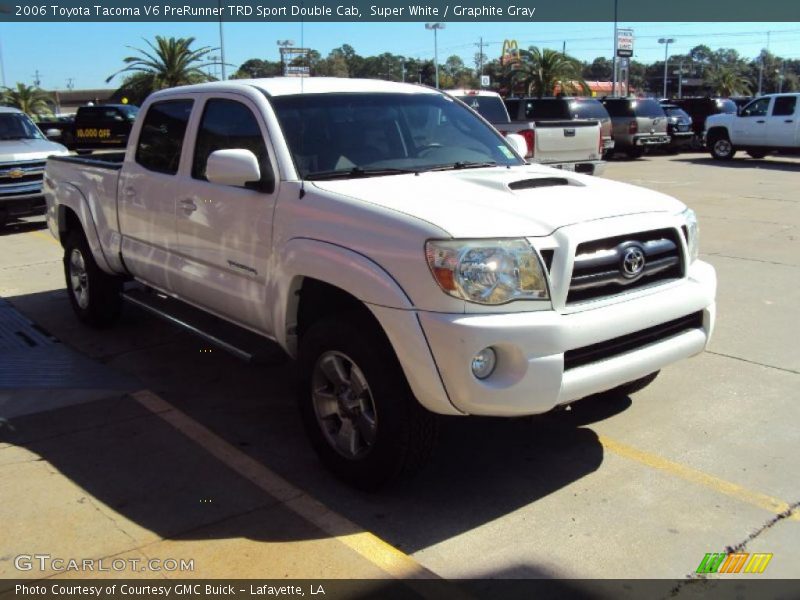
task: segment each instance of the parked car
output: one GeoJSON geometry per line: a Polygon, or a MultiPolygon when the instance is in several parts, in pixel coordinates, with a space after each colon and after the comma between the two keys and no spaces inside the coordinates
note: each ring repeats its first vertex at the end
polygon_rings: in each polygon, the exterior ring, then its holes
{"type": "Polygon", "coordinates": [[[800,93],[774,94],[759,97],[743,107],[738,114],[722,114],[709,117],[706,122],[705,141],[713,158],[730,161],[738,150],[746,150],[751,157],[759,159],[774,151],[796,154],[800,149],[800,93]]]}
{"type": "Polygon", "coordinates": [[[79,107],[72,120],[42,122],[41,126],[51,140],[57,140],[71,150],[82,152],[100,149],[117,148],[124,148],[127,143],[128,136],[139,109],[137,106],[122,104],[106,104],[102,105],[79,107]]]}
{"type": "Polygon", "coordinates": [[[275,78],[194,85],[155,92],[147,99],[124,154],[52,158],[46,165],[48,228],[63,246],[67,296],[78,318],[89,325],[108,326],[120,315],[122,297],[202,334],[212,322],[211,341],[247,358],[243,336],[271,339],[299,362],[299,404],[305,427],[322,461],[344,480],[369,489],[421,466],[433,448],[439,414],[513,416],[541,413],[604,390],[620,388],[628,393],[649,383],[660,368],[703,351],[714,327],[716,277],[713,267],[699,259],[696,215],[677,199],[644,188],[527,163],[504,137],[460,101],[428,87],[375,80],[324,78],[275,78]],[[121,285],[131,277],[145,288],[121,285]]]}
{"type": "Polygon", "coordinates": [[[685,111],[675,104],[668,104],[662,102],[661,106],[667,116],[667,131],[670,137],[670,142],[667,146],[667,151],[676,152],[691,147],[694,134],[692,127],[692,119],[685,111]]]}
{"type": "Polygon", "coordinates": [[[0,107],[0,228],[4,227],[10,220],[20,217],[34,216],[45,212],[45,202],[42,192],[42,181],[47,156],[68,154],[68,150],[61,145],[47,140],[40,130],[27,114],[16,108],[0,107]]]}
{"type": "Polygon", "coordinates": [[[601,101],[611,117],[613,126],[612,130],[615,143],[615,151],[622,151],[631,158],[640,158],[644,153],[646,148],[660,147],[670,142],[670,137],[667,133],[667,117],[657,100],[636,98],[604,97],[601,101]]]}
{"type": "Polygon", "coordinates": [[[510,114],[520,120],[547,121],[596,121],[600,123],[604,152],[610,152],[614,147],[611,119],[607,111],[600,101],[594,98],[574,97],[560,97],[556,98],[507,98],[505,102],[510,114]]]}
{"type": "Polygon", "coordinates": [[[738,110],[737,104],[733,99],[723,98],[701,97],[685,97],[678,99],[673,99],[666,102],[679,106],[682,109],[691,117],[694,135],[692,142],[692,146],[698,150],[703,148],[703,136],[706,120],[709,116],[717,114],[736,114],[738,110]]]}
{"type": "Polygon", "coordinates": [[[600,125],[596,120],[577,122],[566,120],[547,120],[537,121],[526,119],[516,119],[517,115],[510,115],[498,93],[481,90],[452,90],[447,93],[463,102],[482,116],[504,135],[515,133],[521,135],[525,141],[524,157],[530,161],[567,170],[596,175],[601,174],[606,162],[602,161],[602,141],[600,125]]]}

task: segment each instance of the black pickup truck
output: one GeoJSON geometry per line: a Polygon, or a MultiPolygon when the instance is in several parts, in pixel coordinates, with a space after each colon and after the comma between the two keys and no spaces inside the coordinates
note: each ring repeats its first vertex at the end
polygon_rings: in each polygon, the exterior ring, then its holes
{"type": "Polygon", "coordinates": [[[88,151],[107,148],[125,148],[134,121],[139,110],[136,106],[121,104],[106,104],[94,106],[83,106],[78,108],[75,118],[72,122],[55,121],[51,122],[40,122],[39,126],[49,139],[59,142],[70,150],[81,151],[88,151]]]}

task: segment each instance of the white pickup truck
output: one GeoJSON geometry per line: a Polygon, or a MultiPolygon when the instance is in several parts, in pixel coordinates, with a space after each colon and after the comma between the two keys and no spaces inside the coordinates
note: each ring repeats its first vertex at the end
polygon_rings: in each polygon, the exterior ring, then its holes
{"type": "Polygon", "coordinates": [[[600,176],[604,170],[606,162],[601,159],[606,146],[600,122],[594,119],[549,119],[533,120],[524,118],[524,109],[519,114],[509,115],[506,104],[498,93],[482,90],[452,90],[445,92],[465,103],[483,117],[504,135],[513,134],[520,135],[525,142],[524,158],[529,161],[565,170],[600,176]]]}
{"type": "Polygon", "coordinates": [[[800,93],[790,93],[788,94],[772,94],[759,97],[743,107],[738,114],[719,114],[708,117],[705,124],[705,142],[712,156],[719,160],[729,160],[733,158],[737,150],[745,150],[753,158],[760,159],[772,152],[778,151],[797,154],[800,149],[800,93]]]}
{"type": "Polygon", "coordinates": [[[185,326],[244,357],[251,356],[236,340],[268,338],[299,360],[301,413],[314,446],[324,463],[354,486],[373,487],[421,465],[433,447],[439,414],[515,416],[542,413],[600,391],[620,388],[628,392],[649,382],[661,367],[704,351],[714,324],[716,277],[712,267],[698,259],[698,229],[694,213],[672,197],[628,185],[525,163],[509,142],[470,110],[447,95],[425,87],[371,80],[278,78],[211,83],[170,89],[150,95],[135,124],[124,156],[52,158],[46,164],[45,187],[50,231],[62,243],[68,295],[78,317],[91,325],[107,326],[119,315],[122,297],[185,326]]]}

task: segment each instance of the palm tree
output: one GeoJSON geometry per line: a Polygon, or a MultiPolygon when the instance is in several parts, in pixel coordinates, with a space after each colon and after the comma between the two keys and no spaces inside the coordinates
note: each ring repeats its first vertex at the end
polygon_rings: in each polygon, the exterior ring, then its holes
{"type": "Polygon", "coordinates": [[[25,85],[24,83],[17,83],[15,88],[5,87],[2,93],[2,103],[8,106],[16,107],[31,116],[35,116],[52,113],[53,99],[45,92],[39,88],[25,85]]]}
{"type": "Polygon", "coordinates": [[[540,97],[553,94],[556,87],[560,87],[561,93],[571,93],[582,91],[588,94],[590,90],[581,73],[582,65],[578,60],[555,50],[549,49],[541,50],[537,47],[533,46],[526,50],[520,50],[520,61],[511,65],[510,70],[512,85],[519,82],[525,85],[528,94],[540,97]]]}
{"type": "Polygon", "coordinates": [[[145,96],[153,91],[178,86],[208,81],[214,79],[201,69],[216,63],[204,61],[208,55],[216,49],[206,46],[196,49],[190,48],[196,38],[180,38],[156,36],[154,44],[145,39],[149,49],[130,48],[138,52],[139,56],[130,56],[123,59],[127,66],[105,79],[108,83],[117,75],[124,73],[131,74],[122,85],[134,87],[140,93],[145,92],[145,96]]]}
{"type": "Polygon", "coordinates": [[[751,92],[750,81],[737,70],[723,65],[720,65],[708,70],[706,76],[706,84],[711,87],[714,93],[724,97],[740,95],[749,95],[751,92]]]}

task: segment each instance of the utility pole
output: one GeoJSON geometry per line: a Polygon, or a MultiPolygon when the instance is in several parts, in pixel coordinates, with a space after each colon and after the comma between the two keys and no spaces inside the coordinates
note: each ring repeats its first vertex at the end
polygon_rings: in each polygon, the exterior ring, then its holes
{"type": "Polygon", "coordinates": [[[34,87],[39,88],[41,83],[39,70],[38,69],[35,71],[34,78],[34,87]]]}
{"type": "Polygon", "coordinates": [[[679,66],[678,81],[678,99],[682,98],[682,89],[683,67],[683,58],[681,58],[679,66]]]}
{"type": "Polygon", "coordinates": [[[565,56],[566,54],[566,41],[563,41],[562,44],[562,56],[565,56]]]}
{"type": "Polygon", "coordinates": [[[612,90],[611,95],[616,97],[617,77],[617,50],[618,22],[617,24],[618,16],[618,0],[614,0],[614,35],[612,55],[612,90]]]}
{"type": "Polygon", "coordinates": [[[779,78],[779,82],[778,93],[782,93],[783,81],[784,83],[785,75],[785,60],[786,59],[782,60],[779,78]]]}
{"type": "Polygon", "coordinates": [[[222,15],[223,15],[222,4],[221,5],[222,0],[218,0],[219,14],[220,14],[219,23],[220,52],[221,70],[221,79],[226,81],[225,53],[224,48],[223,20],[222,15]]]}
{"type": "Polygon", "coordinates": [[[74,78],[67,78],[66,81],[66,88],[71,92],[74,88],[74,78]]]}
{"type": "Polygon", "coordinates": [[[484,56],[483,49],[484,45],[482,36],[479,39],[479,43],[474,44],[479,47],[479,61],[478,76],[479,80],[483,73],[483,66],[484,56]]]}

